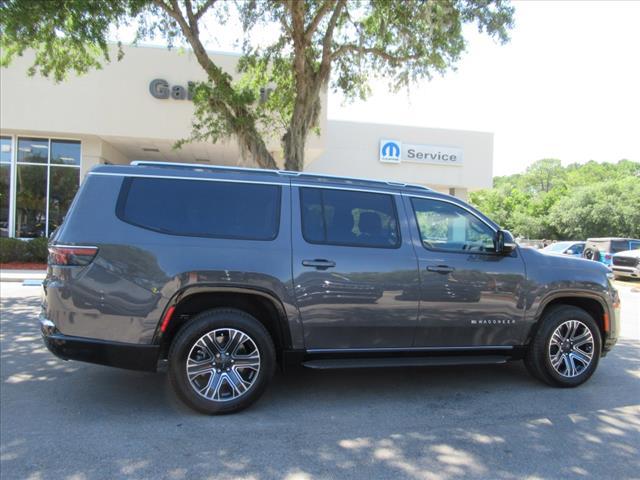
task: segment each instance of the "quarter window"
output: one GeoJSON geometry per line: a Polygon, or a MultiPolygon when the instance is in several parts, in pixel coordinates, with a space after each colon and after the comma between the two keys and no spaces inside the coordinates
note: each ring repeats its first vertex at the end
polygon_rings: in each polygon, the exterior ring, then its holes
{"type": "Polygon", "coordinates": [[[173,235],[244,239],[251,240],[273,240],[277,235],[279,227],[281,188],[276,185],[252,184],[194,180],[163,179],[138,177],[125,180],[117,208],[117,215],[124,221],[145,228],[173,235]]]}
{"type": "Polygon", "coordinates": [[[418,225],[423,246],[429,249],[464,252],[495,252],[494,231],[477,217],[459,206],[446,202],[428,199],[412,198],[413,207],[418,225]]]}
{"type": "Polygon", "coordinates": [[[382,248],[397,248],[400,243],[397,217],[393,197],[387,194],[312,188],[301,188],[302,233],[306,241],[310,243],[382,248]]]}

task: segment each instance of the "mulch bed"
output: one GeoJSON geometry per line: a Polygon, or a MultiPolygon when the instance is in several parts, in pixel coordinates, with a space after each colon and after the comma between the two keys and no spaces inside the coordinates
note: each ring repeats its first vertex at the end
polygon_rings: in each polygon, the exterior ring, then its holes
{"type": "Polygon", "coordinates": [[[0,269],[5,270],[47,270],[47,264],[31,263],[9,262],[11,263],[0,263],[0,269]]]}

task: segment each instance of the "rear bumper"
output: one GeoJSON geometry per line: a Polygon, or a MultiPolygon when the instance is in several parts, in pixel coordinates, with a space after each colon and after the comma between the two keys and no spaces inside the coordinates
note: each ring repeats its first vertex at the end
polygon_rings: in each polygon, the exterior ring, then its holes
{"type": "Polygon", "coordinates": [[[115,342],[63,335],[59,332],[51,320],[40,317],[40,325],[44,343],[51,353],[64,360],[74,360],[121,368],[146,371],[156,371],[159,353],[159,345],[143,345],[115,342]]]}

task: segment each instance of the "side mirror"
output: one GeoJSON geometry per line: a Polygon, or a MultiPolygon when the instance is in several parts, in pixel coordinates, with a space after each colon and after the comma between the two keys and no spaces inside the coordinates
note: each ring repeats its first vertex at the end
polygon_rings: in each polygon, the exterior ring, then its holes
{"type": "Polygon", "coordinates": [[[575,253],[573,249],[568,249],[565,253],[569,255],[574,255],[575,253]]]}
{"type": "Polygon", "coordinates": [[[500,255],[508,255],[515,250],[516,244],[510,232],[505,230],[499,230],[496,232],[495,239],[496,253],[500,255]]]}

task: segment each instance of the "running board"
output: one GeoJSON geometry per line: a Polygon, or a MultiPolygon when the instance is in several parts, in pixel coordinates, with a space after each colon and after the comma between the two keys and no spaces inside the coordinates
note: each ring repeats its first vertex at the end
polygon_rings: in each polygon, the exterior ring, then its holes
{"type": "Polygon", "coordinates": [[[361,368],[405,367],[438,366],[473,365],[496,364],[502,364],[508,361],[510,357],[497,355],[481,355],[477,356],[443,356],[421,357],[396,357],[374,358],[354,358],[332,359],[321,359],[309,360],[302,363],[304,367],[315,369],[338,369],[361,368]]]}

